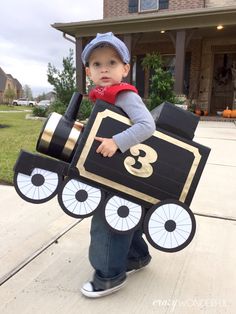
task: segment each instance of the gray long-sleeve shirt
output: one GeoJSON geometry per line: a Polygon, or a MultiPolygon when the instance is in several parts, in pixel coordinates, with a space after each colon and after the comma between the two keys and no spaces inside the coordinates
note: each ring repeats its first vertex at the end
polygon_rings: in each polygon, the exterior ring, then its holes
{"type": "Polygon", "coordinates": [[[121,151],[121,152],[125,152],[127,150],[131,147],[137,144],[142,142],[151,136],[156,129],[155,123],[152,116],[146,107],[142,100],[140,96],[134,92],[130,91],[124,91],[119,93],[116,99],[115,105],[123,110],[128,116],[132,123],[130,127],[124,131],[113,136],[113,139],[121,151]]]}

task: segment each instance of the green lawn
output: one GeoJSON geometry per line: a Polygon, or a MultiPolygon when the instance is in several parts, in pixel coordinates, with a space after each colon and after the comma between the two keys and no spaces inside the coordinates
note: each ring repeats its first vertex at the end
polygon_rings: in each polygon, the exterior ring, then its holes
{"type": "MultiPolygon", "coordinates": [[[[13,184],[13,167],[15,163],[19,153],[21,149],[27,150],[31,152],[35,152],[35,148],[38,137],[41,129],[44,122],[39,120],[25,120],[26,112],[8,112],[0,112],[0,179],[0,183],[13,184]]],[[[17,107],[12,108],[22,109],[23,107],[17,107]]],[[[0,107],[0,111],[2,110],[2,104],[0,107]]]]}
{"type": "Polygon", "coordinates": [[[32,107],[26,106],[18,106],[8,105],[4,105],[0,104],[0,111],[21,111],[28,110],[32,110],[32,107]]]}

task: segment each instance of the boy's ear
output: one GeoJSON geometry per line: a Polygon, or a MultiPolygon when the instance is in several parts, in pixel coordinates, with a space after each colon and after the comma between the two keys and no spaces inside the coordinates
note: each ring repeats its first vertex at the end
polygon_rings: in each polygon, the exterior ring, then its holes
{"type": "Polygon", "coordinates": [[[124,64],[123,78],[127,77],[128,74],[130,70],[130,65],[128,64],[124,64]]]}
{"type": "Polygon", "coordinates": [[[91,75],[91,73],[89,67],[86,67],[85,70],[87,76],[90,77],[91,75]]]}

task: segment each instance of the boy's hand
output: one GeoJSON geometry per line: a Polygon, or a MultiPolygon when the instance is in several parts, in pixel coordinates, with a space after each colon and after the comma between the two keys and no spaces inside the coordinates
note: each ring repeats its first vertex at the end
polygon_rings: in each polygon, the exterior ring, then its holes
{"type": "Polygon", "coordinates": [[[102,142],[101,143],[95,152],[100,153],[104,156],[102,157],[112,157],[115,153],[117,151],[118,147],[115,142],[112,138],[107,138],[95,137],[95,140],[100,141],[98,142],[102,142]]]}

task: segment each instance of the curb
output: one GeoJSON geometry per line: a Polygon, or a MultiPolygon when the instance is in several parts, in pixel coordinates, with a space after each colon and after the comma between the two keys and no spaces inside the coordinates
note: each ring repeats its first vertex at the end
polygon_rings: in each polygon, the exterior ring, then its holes
{"type": "Polygon", "coordinates": [[[42,117],[34,116],[30,114],[27,114],[25,117],[25,119],[30,120],[40,120],[45,121],[47,118],[46,117],[42,117]]]}

